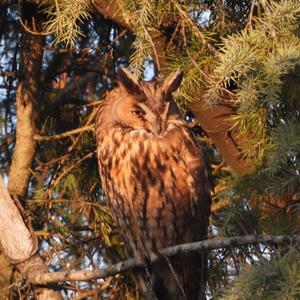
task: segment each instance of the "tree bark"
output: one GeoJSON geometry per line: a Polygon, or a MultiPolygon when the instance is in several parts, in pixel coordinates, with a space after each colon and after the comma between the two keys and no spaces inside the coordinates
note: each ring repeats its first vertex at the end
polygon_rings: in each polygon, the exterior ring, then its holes
{"type": "MultiPolygon", "coordinates": [[[[31,276],[36,276],[39,274],[44,274],[42,273],[48,274],[49,270],[40,256],[36,254],[20,264],[16,266],[20,272],[24,277],[25,278],[27,283],[30,283],[30,280],[31,276]]],[[[38,284],[39,285],[34,285],[33,289],[34,295],[36,300],[62,300],[63,298],[60,292],[55,289],[55,286],[46,285],[46,284],[42,285],[38,284]]]]}
{"type": "MultiPolygon", "coordinates": [[[[34,135],[37,131],[35,124],[37,117],[37,107],[40,101],[39,96],[39,90],[44,42],[44,37],[33,35],[23,31],[20,46],[21,51],[20,56],[20,76],[16,92],[17,121],[16,136],[16,142],[11,166],[10,167],[8,187],[10,194],[15,196],[22,200],[26,196],[30,177],[30,170],[34,156],[37,143],[34,138],[34,135]]],[[[31,23],[31,18],[36,18],[37,14],[34,4],[25,4],[23,11],[23,18],[31,23]]],[[[34,24],[38,25],[39,20],[37,19],[34,24]]]]}
{"type": "Polygon", "coordinates": [[[34,254],[37,249],[37,245],[33,237],[30,232],[25,225],[21,215],[13,200],[11,198],[5,186],[1,177],[0,178],[0,242],[3,253],[13,262],[18,262],[23,261],[34,254]]]}
{"type": "MultiPolygon", "coordinates": [[[[44,37],[30,34],[23,31],[20,46],[21,51],[20,56],[20,76],[17,88],[16,97],[17,117],[16,140],[12,162],[9,173],[9,178],[8,187],[9,193],[18,199],[23,200],[26,196],[31,175],[31,167],[34,157],[37,143],[33,136],[37,133],[35,123],[38,115],[37,111],[37,107],[40,101],[39,96],[39,90],[44,43],[44,37]]],[[[27,241],[26,253],[20,252],[20,248],[16,248],[14,252],[6,250],[5,254],[13,261],[20,257],[26,260],[16,265],[17,268],[25,278],[36,272],[48,272],[48,268],[43,261],[37,254],[31,256],[36,249],[30,246],[30,242],[32,242],[33,237],[23,227],[22,236],[19,241],[27,241]]],[[[39,27],[41,24],[41,19],[36,5],[28,3],[23,3],[22,17],[29,26],[35,26],[39,27]]],[[[36,300],[53,299],[62,299],[61,293],[47,287],[34,287],[33,289],[36,300]]],[[[18,230],[15,223],[2,223],[7,226],[6,231],[14,231],[18,230]]],[[[2,246],[3,244],[3,236],[0,236],[2,246]]],[[[16,212],[16,207],[12,211],[16,212]]],[[[16,241],[14,240],[12,246],[16,241]]]]}
{"type": "MultiPolygon", "coordinates": [[[[19,211],[14,202],[11,198],[3,182],[2,177],[0,177],[0,241],[1,249],[3,252],[1,256],[1,266],[6,265],[6,268],[1,270],[3,276],[11,276],[10,263],[14,263],[23,276],[27,279],[31,276],[43,273],[48,273],[48,269],[41,258],[37,255],[34,255],[37,249],[37,240],[33,233],[29,231],[25,224],[19,211]],[[6,256],[9,259],[5,259],[6,256]]],[[[34,288],[34,293],[37,300],[57,299],[62,299],[61,294],[51,288],[38,286],[34,288]]],[[[8,293],[4,296],[8,299],[8,293]]]]}
{"type": "Polygon", "coordinates": [[[195,101],[189,103],[189,107],[197,118],[201,126],[213,142],[225,161],[236,174],[238,177],[250,173],[254,170],[254,166],[252,162],[243,158],[242,153],[243,150],[247,149],[249,138],[244,135],[239,134],[236,129],[232,129],[233,123],[228,118],[234,114],[233,108],[220,104],[214,105],[210,107],[206,105],[202,95],[194,95],[195,101]]]}

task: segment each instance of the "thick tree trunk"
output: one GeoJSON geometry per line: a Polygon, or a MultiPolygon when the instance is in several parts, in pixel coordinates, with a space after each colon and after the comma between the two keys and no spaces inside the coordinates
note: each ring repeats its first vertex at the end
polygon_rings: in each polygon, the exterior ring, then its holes
{"type": "MultiPolygon", "coordinates": [[[[17,118],[16,141],[12,162],[10,169],[8,187],[9,192],[22,200],[26,195],[30,178],[30,170],[35,153],[36,143],[33,136],[36,132],[35,122],[37,117],[37,110],[39,102],[39,90],[44,42],[44,37],[33,35],[23,31],[20,47],[21,51],[20,56],[20,76],[16,93],[17,118]]],[[[31,25],[31,18],[36,18],[36,13],[35,6],[31,4],[26,4],[23,13],[25,20],[29,20],[31,25]]],[[[39,24],[37,19],[34,24],[39,24]]]]}
{"type": "MultiPolygon", "coordinates": [[[[35,123],[37,116],[37,107],[40,101],[39,96],[39,86],[40,82],[43,53],[44,41],[43,37],[23,32],[20,46],[21,50],[20,57],[20,76],[16,95],[17,117],[16,142],[12,162],[10,169],[8,187],[9,193],[22,201],[26,196],[31,175],[31,166],[33,161],[36,148],[36,142],[34,138],[36,131],[35,123]]],[[[11,237],[5,242],[4,235],[0,236],[1,243],[3,247],[4,252],[11,262],[22,260],[23,262],[16,264],[17,268],[25,278],[35,273],[48,272],[48,268],[43,261],[38,255],[31,256],[36,249],[33,244],[33,237],[24,224],[21,224],[21,220],[15,218],[18,222],[13,222],[1,223],[7,228],[1,228],[7,233],[11,233],[11,237]],[[13,238],[17,236],[19,243],[13,238]]],[[[22,17],[29,27],[33,25],[39,27],[41,21],[37,12],[37,6],[29,3],[23,5],[22,17]]],[[[34,287],[34,293],[37,300],[48,299],[62,299],[61,293],[46,287],[34,287]]],[[[17,213],[17,209],[11,204],[9,211],[11,212],[9,218],[14,217],[17,213]]],[[[4,206],[4,201],[2,209],[7,209],[8,205],[4,206]]]]}

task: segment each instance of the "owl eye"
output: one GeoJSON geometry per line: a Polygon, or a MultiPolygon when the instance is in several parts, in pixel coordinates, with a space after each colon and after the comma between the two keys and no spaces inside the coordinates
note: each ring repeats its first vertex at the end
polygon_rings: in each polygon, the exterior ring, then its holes
{"type": "Polygon", "coordinates": [[[132,114],[137,116],[141,116],[145,115],[145,112],[144,111],[140,109],[136,109],[136,110],[131,111],[132,114]]]}

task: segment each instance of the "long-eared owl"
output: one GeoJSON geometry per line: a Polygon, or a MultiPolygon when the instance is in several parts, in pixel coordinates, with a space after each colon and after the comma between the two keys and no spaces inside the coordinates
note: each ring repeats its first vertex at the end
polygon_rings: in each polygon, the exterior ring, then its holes
{"type": "MultiPolygon", "coordinates": [[[[206,239],[209,220],[211,200],[210,193],[210,170],[202,148],[182,118],[171,94],[178,89],[183,77],[183,72],[179,71],[170,75],[162,82],[155,80],[149,82],[139,81],[127,70],[122,67],[119,71],[119,86],[111,91],[101,105],[96,122],[97,152],[103,190],[107,197],[112,214],[127,247],[128,255],[148,259],[158,255],[160,249],[174,245],[206,239]]],[[[143,298],[165,300],[186,299],[190,300],[203,299],[207,272],[207,261],[206,254],[177,255],[168,260],[162,257],[145,271],[135,274],[143,298]]]]}

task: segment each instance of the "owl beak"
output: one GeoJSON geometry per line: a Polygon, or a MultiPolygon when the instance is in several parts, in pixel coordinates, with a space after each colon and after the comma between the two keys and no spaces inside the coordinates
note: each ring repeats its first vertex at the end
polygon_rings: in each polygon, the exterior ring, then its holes
{"type": "Polygon", "coordinates": [[[158,135],[165,131],[166,127],[167,119],[167,115],[169,110],[169,106],[170,104],[168,101],[166,104],[165,102],[165,107],[163,112],[160,116],[160,117],[154,119],[152,123],[152,132],[157,135],[158,135]]]}
{"type": "Polygon", "coordinates": [[[158,120],[152,124],[152,128],[151,129],[153,133],[157,135],[161,134],[162,130],[162,127],[159,121],[158,120]]]}
{"type": "Polygon", "coordinates": [[[146,120],[147,118],[148,128],[153,134],[158,135],[164,130],[164,127],[162,126],[163,122],[162,118],[153,113],[144,103],[139,103],[138,106],[141,107],[146,114],[145,116],[146,120]]]}

